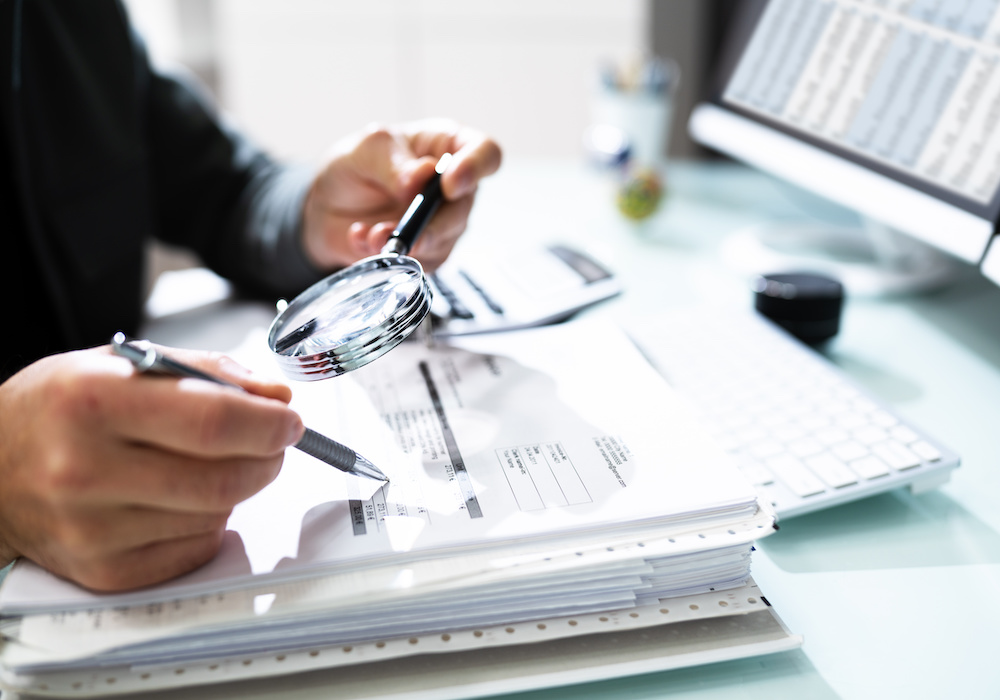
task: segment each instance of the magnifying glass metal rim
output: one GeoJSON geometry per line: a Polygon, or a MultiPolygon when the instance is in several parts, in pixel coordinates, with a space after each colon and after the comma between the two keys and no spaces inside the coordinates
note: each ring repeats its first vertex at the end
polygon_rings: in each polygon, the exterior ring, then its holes
{"type": "MultiPolygon", "coordinates": [[[[379,358],[407,338],[419,326],[430,310],[432,293],[419,261],[406,254],[442,200],[440,178],[450,159],[449,153],[438,161],[434,177],[414,200],[381,253],[362,260],[317,282],[294,299],[275,317],[269,329],[267,342],[282,371],[290,378],[301,381],[315,381],[339,375],[358,368],[379,358]],[[303,351],[303,344],[323,329],[323,322],[317,316],[290,329],[293,319],[301,319],[303,311],[339,286],[381,269],[395,268],[419,281],[413,292],[386,318],[369,329],[360,331],[344,342],[316,348],[314,352],[303,351]]],[[[353,295],[337,305],[357,299],[353,295]]]]}
{"type": "Polygon", "coordinates": [[[364,366],[385,354],[405,340],[420,323],[430,310],[430,301],[422,301],[419,307],[415,309],[410,320],[402,320],[399,324],[400,328],[394,332],[388,332],[374,342],[347,352],[342,351],[343,346],[309,355],[300,355],[293,360],[289,357],[282,365],[282,369],[288,377],[301,381],[315,381],[341,375],[364,366]]]}
{"type": "Polygon", "coordinates": [[[301,380],[315,380],[338,375],[367,364],[396,346],[413,332],[429,311],[433,292],[424,277],[422,268],[417,260],[396,254],[380,254],[361,261],[324,279],[295,298],[273,321],[268,332],[268,344],[285,375],[301,380]],[[283,351],[279,349],[281,339],[289,333],[288,322],[340,283],[384,266],[389,261],[393,262],[395,267],[408,272],[419,281],[416,291],[404,301],[396,312],[375,327],[354,336],[346,342],[319,348],[314,352],[302,352],[297,343],[283,351]]]}

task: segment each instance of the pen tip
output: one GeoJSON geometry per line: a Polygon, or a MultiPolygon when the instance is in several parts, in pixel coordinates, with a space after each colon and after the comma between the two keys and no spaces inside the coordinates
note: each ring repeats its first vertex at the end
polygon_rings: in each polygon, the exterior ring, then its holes
{"type": "Polygon", "coordinates": [[[351,471],[356,474],[373,480],[382,481],[388,483],[390,479],[369,460],[361,455],[357,453],[355,465],[351,471]]]}

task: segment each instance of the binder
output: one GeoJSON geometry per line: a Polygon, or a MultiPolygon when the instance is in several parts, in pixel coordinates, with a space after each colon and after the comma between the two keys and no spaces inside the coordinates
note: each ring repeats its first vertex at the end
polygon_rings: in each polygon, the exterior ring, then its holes
{"type": "MultiPolygon", "coordinates": [[[[207,698],[216,684],[279,675],[329,684],[354,697],[409,697],[451,697],[568,682],[600,674],[612,676],[787,649],[802,643],[776,617],[749,577],[753,542],[774,530],[774,514],[689,415],[687,409],[620,331],[593,320],[495,336],[472,336],[430,346],[410,342],[346,380],[295,387],[294,405],[319,429],[342,438],[389,472],[392,485],[367,494],[356,481],[299,455],[289,455],[277,481],[234,511],[226,544],[215,561],[185,577],[143,591],[101,595],[85,592],[27,562],[19,562],[0,590],[4,643],[0,656],[0,685],[22,694],[76,697],[202,686],[207,698]]],[[[236,359],[267,372],[260,334],[254,333],[236,359]]]]}
{"type": "Polygon", "coordinates": [[[20,677],[12,685],[19,689],[18,697],[91,697],[115,694],[125,700],[157,690],[157,700],[213,700],[217,698],[281,697],[293,688],[304,692],[313,689],[327,696],[392,700],[441,700],[476,697],[582,683],[693,666],[792,650],[802,645],[802,637],[789,631],[752,581],[738,590],[673,599],[644,609],[591,614],[583,616],[372,642],[354,646],[314,647],[294,652],[215,659],[181,665],[118,667],[20,677]]]}

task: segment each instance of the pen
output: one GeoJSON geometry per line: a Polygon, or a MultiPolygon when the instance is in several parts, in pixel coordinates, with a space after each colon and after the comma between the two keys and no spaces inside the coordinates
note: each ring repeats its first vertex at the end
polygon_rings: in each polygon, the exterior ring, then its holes
{"type": "MultiPolygon", "coordinates": [[[[168,357],[149,344],[141,346],[134,341],[127,340],[124,333],[119,332],[114,335],[111,344],[113,351],[129,360],[139,372],[150,372],[181,377],[197,378],[217,384],[244,391],[239,385],[218,378],[168,357]]],[[[294,447],[346,473],[388,483],[388,478],[370,461],[350,448],[327,437],[307,427],[304,435],[294,447]]]]}

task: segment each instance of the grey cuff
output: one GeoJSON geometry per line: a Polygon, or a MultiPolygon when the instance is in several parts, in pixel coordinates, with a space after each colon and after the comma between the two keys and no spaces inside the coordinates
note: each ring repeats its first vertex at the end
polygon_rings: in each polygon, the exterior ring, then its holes
{"type": "Polygon", "coordinates": [[[248,267],[254,271],[253,277],[269,290],[282,295],[293,295],[326,276],[307,259],[302,243],[303,210],[306,197],[315,175],[315,170],[310,166],[278,166],[262,178],[248,211],[243,233],[247,251],[250,258],[248,267]]]}

